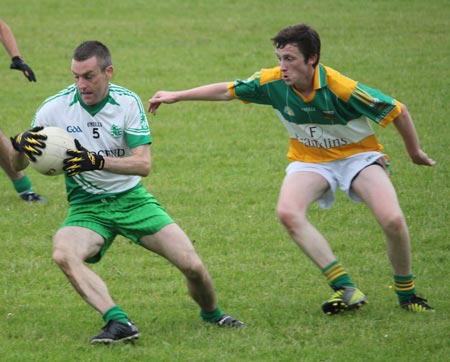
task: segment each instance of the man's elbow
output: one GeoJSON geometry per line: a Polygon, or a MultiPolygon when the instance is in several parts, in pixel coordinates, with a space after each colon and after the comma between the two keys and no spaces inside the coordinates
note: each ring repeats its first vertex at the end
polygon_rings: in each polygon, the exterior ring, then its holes
{"type": "Polygon", "coordinates": [[[139,174],[139,176],[145,177],[149,176],[151,170],[152,164],[151,160],[149,160],[142,165],[141,170],[139,174]]]}
{"type": "Polygon", "coordinates": [[[406,105],[402,103],[401,106],[401,113],[404,114],[408,114],[409,112],[409,111],[406,105]]]}

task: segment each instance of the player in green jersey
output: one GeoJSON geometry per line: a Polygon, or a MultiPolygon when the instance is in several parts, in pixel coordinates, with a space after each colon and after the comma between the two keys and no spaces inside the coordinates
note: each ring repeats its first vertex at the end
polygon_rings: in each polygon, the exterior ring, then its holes
{"type": "Polygon", "coordinates": [[[319,63],[320,53],[320,38],[317,32],[306,24],[298,24],[283,29],[272,39],[279,63],[277,67],[261,70],[245,80],[210,84],[186,90],[173,92],[159,91],[149,100],[149,111],[154,114],[162,103],[170,104],[180,101],[226,101],[237,99],[247,102],[272,106],[289,133],[290,145],[288,155],[290,162],[281,188],[277,209],[277,215],[291,237],[304,252],[322,271],[334,291],[330,299],[323,303],[322,308],[325,314],[334,314],[358,308],[367,303],[366,295],[357,288],[323,236],[308,220],[307,213],[310,206],[317,201],[322,208],[331,208],[338,187],[354,201],[364,201],[371,210],[385,234],[387,242],[387,253],[393,269],[395,286],[400,306],[409,311],[421,311],[432,310],[425,300],[416,295],[411,263],[410,240],[408,229],[393,186],[388,175],[386,158],[368,120],[385,127],[392,122],[403,140],[412,162],[419,165],[433,166],[435,162],[422,151],[413,122],[406,106],[379,91],[347,78],[334,70],[319,63]]]}
{"type": "MultiPolygon", "coordinates": [[[[28,202],[45,202],[45,199],[33,191],[31,180],[21,171],[15,171],[10,163],[11,143],[8,137],[7,138],[0,129],[0,165],[11,180],[16,191],[22,199],[28,202]]],[[[6,50],[12,61],[10,68],[21,71],[29,81],[36,81],[34,73],[32,70],[24,61],[11,28],[0,18],[0,41],[6,50]]]]}
{"type": "Polygon", "coordinates": [[[190,295],[201,308],[200,314],[204,320],[221,326],[242,327],[243,323],[222,312],[217,303],[212,279],[186,234],[170,217],[156,199],[144,189],[140,178],[149,175],[152,163],[150,150],[151,138],[144,107],[136,94],[122,87],[109,83],[114,71],[109,50],[105,45],[97,41],[88,41],[79,45],[74,51],[71,68],[76,83],[44,101],[36,113],[32,123],[33,128],[13,138],[14,152],[14,164],[17,169],[23,169],[45,146],[45,136],[36,132],[47,126],[62,127],[73,134],[77,148],[68,152],[68,157],[65,161],[67,195],[70,207],[68,215],[63,224],[54,237],[53,258],[82,298],[102,315],[105,323],[101,333],[91,339],[91,343],[112,343],[139,338],[139,331],[122,308],[114,302],[101,278],[85,264],[99,262],[117,235],[122,235],[137,244],[164,257],[181,271],[186,277],[190,295]]]}

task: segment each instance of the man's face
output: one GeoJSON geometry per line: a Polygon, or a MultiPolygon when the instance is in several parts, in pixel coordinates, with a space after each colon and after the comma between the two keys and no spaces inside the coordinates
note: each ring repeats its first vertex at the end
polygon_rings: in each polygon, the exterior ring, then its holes
{"type": "Polygon", "coordinates": [[[303,55],[299,50],[297,46],[288,43],[284,48],[277,48],[276,53],[284,80],[288,86],[295,86],[299,89],[302,89],[310,83],[314,73],[314,69],[313,65],[316,61],[316,57],[315,55],[306,61],[303,55]]]}
{"type": "Polygon", "coordinates": [[[113,72],[113,66],[108,66],[103,72],[97,63],[97,58],[94,56],[86,60],[80,61],[72,60],[72,67],[71,67],[79,93],[83,101],[86,105],[93,106],[100,103],[107,95],[108,92],[109,80],[112,76],[113,72]]]}

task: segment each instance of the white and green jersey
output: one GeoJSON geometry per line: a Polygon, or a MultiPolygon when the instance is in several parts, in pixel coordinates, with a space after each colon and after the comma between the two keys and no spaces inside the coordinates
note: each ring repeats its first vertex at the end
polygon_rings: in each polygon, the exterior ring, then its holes
{"type": "MultiPolygon", "coordinates": [[[[122,87],[113,84],[109,84],[109,93],[102,103],[92,107],[84,104],[78,92],[77,88],[74,84],[54,95],[46,99],[37,111],[32,121],[32,126],[50,126],[63,128],[79,141],[82,146],[88,150],[107,157],[126,157],[131,155],[131,149],[143,145],[151,143],[150,131],[146,115],[140,98],[134,93],[122,87]]],[[[79,204],[94,201],[130,190],[141,185],[141,176],[115,174],[101,170],[84,172],[72,177],[66,177],[67,198],[70,204],[79,204]]]]}
{"type": "Polygon", "coordinates": [[[378,142],[370,123],[369,119],[384,127],[394,120],[401,113],[401,103],[377,90],[363,85],[342,75],[329,67],[319,64],[315,69],[313,93],[307,99],[294,87],[286,85],[279,67],[261,70],[246,80],[236,80],[229,84],[229,90],[232,97],[247,102],[267,105],[271,105],[288,131],[290,140],[290,146],[287,156],[289,160],[315,163],[331,161],[344,158],[361,152],[372,151],[382,151],[382,147],[378,142]]]}

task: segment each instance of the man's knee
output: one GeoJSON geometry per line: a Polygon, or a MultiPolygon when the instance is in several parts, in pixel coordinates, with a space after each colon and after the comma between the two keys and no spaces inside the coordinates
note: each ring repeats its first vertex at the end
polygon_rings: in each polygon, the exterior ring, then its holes
{"type": "Polygon", "coordinates": [[[202,279],[207,272],[206,268],[200,258],[194,253],[185,258],[184,257],[184,262],[180,265],[180,269],[186,277],[186,278],[194,280],[195,279],[202,279]]]}
{"type": "Polygon", "coordinates": [[[52,257],[53,261],[61,268],[63,268],[63,269],[69,265],[69,261],[66,252],[65,254],[62,250],[55,248],[53,250],[52,257]]]}
{"type": "Polygon", "coordinates": [[[78,263],[83,262],[83,258],[79,255],[77,251],[72,249],[69,242],[65,242],[64,240],[59,238],[55,238],[53,245],[52,258],[55,263],[62,269],[67,268],[71,265],[78,263]]]}
{"type": "Polygon", "coordinates": [[[301,224],[302,222],[306,217],[306,215],[304,211],[286,205],[280,204],[279,203],[276,210],[276,214],[281,223],[286,227],[289,228],[295,225],[301,224]]]}
{"type": "Polygon", "coordinates": [[[391,233],[398,233],[402,232],[407,228],[405,219],[402,213],[400,211],[398,212],[394,212],[387,215],[385,215],[381,218],[380,223],[383,229],[384,230],[391,233]]]}
{"type": "Polygon", "coordinates": [[[53,247],[52,258],[55,263],[59,266],[62,267],[69,265],[71,256],[69,252],[63,247],[61,243],[55,242],[53,247]]]}

